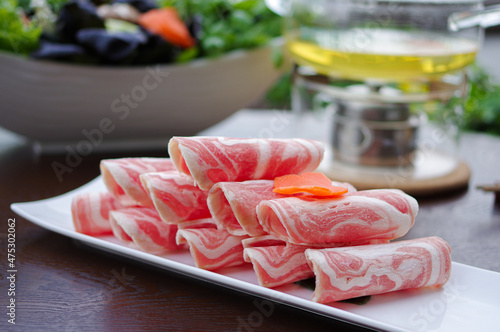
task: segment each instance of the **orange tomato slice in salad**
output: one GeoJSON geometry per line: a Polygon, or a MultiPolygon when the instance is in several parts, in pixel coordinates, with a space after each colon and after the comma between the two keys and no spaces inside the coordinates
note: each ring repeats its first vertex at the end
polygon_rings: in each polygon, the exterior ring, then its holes
{"type": "Polygon", "coordinates": [[[153,33],[160,35],[166,40],[173,44],[186,48],[194,46],[196,42],[191,36],[187,27],[180,17],[175,8],[163,8],[161,9],[153,9],[141,15],[138,20],[138,23],[146,29],[153,33]]]}

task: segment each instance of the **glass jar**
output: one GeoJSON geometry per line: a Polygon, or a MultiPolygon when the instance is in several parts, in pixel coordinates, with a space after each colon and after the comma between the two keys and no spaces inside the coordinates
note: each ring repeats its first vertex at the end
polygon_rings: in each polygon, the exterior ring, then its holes
{"type": "MultiPolygon", "coordinates": [[[[474,0],[451,1],[443,0],[380,1],[376,0],[290,0],[286,11],[284,29],[287,52],[294,63],[292,101],[293,111],[297,114],[299,123],[305,123],[300,117],[313,115],[322,127],[328,122],[327,132],[319,136],[327,137],[335,161],[361,167],[404,168],[422,175],[423,168],[426,177],[438,176],[452,171],[458,162],[459,129],[463,111],[462,105],[467,95],[467,81],[464,69],[473,61],[482,43],[483,29],[476,18],[484,9],[482,1],[474,0]]],[[[493,24],[499,18],[497,9],[490,14],[487,24],[493,24]]]]}

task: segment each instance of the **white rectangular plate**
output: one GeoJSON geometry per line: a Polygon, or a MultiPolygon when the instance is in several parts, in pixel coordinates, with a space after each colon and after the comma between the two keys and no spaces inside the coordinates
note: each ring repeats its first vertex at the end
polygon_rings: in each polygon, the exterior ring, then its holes
{"type": "Polygon", "coordinates": [[[172,271],[285,304],[311,312],[360,325],[377,329],[407,331],[485,331],[497,327],[500,322],[500,273],[489,271],[453,262],[451,280],[442,288],[409,290],[373,296],[364,306],[341,302],[328,305],[311,302],[312,291],[296,284],[292,284],[274,289],[269,289],[259,286],[252,267],[248,265],[211,272],[196,268],[188,250],[160,255],[152,255],[121,243],[112,236],[92,237],[78,233],[74,230],[70,208],[72,197],[79,192],[104,192],[105,188],[101,179],[97,178],[89,183],[69,193],[56,197],[35,202],[15,203],[11,205],[12,210],[21,216],[42,227],[80,241],[90,246],[172,271]]]}

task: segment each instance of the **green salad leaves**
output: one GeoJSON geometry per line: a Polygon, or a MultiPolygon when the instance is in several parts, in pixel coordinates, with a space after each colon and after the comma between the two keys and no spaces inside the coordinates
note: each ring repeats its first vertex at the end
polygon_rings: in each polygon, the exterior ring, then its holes
{"type": "Polygon", "coordinates": [[[485,70],[477,65],[470,66],[469,75],[470,91],[468,99],[465,104],[464,121],[464,130],[479,131],[500,135],[500,84],[493,82],[492,78],[487,74],[485,70]]]}
{"type": "MultiPolygon", "coordinates": [[[[196,47],[188,50],[180,55],[178,61],[183,62],[202,57],[215,57],[232,50],[253,48],[264,45],[281,34],[281,18],[267,8],[263,0],[156,0],[157,7],[175,7],[184,21],[189,25],[197,41],[196,47]]],[[[36,19],[38,6],[42,6],[47,15],[53,15],[53,25],[57,14],[69,0],[1,0],[0,5],[0,49],[28,56],[38,46],[40,36],[49,24],[36,19]]],[[[110,1],[99,1],[87,0],[96,3],[110,3],[110,1]]]]}
{"type": "Polygon", "coordinates": [[[174,6],[185,21],[194,23],[199,41],[196,56],[201,57],[214,57],[235,49],[246,49],[260,46],[266,44],[270,39],[281,35],[281,19],[267,8],[264,1],[260,0],[166,0],[157,0],[161,7],[174,6]]]}
{"type": "Polygon", "coordinates": [[[38,46],[39,37],[41,33],[41,28],[28,20],[24,19],[24,15],[17,0],[2,0],[0,3],[0,49],[10,51],[19,54],[28,54],[38,46]]]}

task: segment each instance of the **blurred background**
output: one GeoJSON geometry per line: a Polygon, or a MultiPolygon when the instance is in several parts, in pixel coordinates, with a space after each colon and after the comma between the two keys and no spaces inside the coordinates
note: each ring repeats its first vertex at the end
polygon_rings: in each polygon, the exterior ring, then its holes
{"type": "MultiPolygon", "coordinates": [[[[106,141],[112,149],[146,146],[162,146],[171,135],[192,135],[217,123],[242,108],[265,108],[290,109],[290,68],[287,54],[283,49],[281,18],[269,10],[263,0],[192,0],[188,1],[172,0],[5,0],[0,3],[0,26],[4,33],[0,35],[0,127],[40,144],[45,151],[62,152],[68,144],[75,146],[83,139],[98,142],[101,148],[106,141]]],[[[463,129],[500,134],[500,66],[496,63],[500,50],[500,28],[489,28],[469,75],[471,93],[465,103],[463,129]]],[[[498,0],[488,0],[485,5],[499,4],[498,0]]]]}

